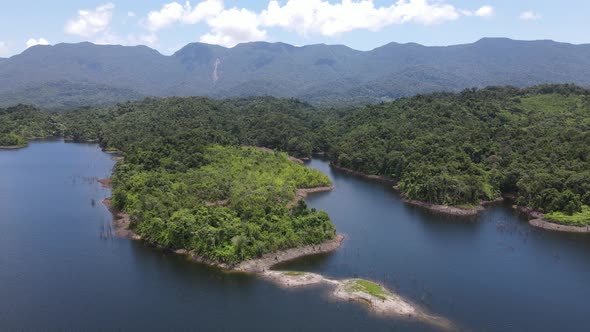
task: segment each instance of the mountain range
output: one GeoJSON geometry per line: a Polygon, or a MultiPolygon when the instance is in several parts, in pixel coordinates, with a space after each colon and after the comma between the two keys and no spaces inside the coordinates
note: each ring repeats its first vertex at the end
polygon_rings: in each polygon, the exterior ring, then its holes
{"type": "Polygon", "coordinates": [[[484,38],[474,43],[441,47],[430,47],[412,43],[405,44],[391,43],[369,51],[358,51],[342,45],[313,45],[298,47],[283,43],[256,42],[240,44],[232,48],[193,42],[168,57],[146,46],[95,45],[90,43],[60,44],[53,46],[34,46],[15,56],[0,60],[0,107],[26,102],[48,109],[70,108],[85,105],[104,105],[151,96],[207,96],[216,98],[263,95],[298,98],[314,104],[355,104],[381,102],[405,96],[438,91],[455,91],[467,88],[495,85],[527,86],[545,83],[573,83],[590,87],[590,44],[576,45],[545,40],[537,41],[519,41],[501,38],[484,38]]]}

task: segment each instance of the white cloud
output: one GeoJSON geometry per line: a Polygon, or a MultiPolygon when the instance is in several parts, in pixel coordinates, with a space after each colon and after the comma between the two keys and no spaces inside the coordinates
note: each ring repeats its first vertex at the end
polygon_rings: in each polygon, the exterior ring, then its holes
{"type": "Polygon", "coordinates": [[[484,17],[490,17],[494,15],[495,13],[494,8],[486,5],[481,7],[477,10],[475,12],[475,16],[484,17]]]}
{"type": "Polygon", "coordinates": [[[526,11],[522,13],[520,13],[522,14],[518,17],[522,20],[528,21],[541,19],[542,17],[540,14],[532,11],[526,11]]]}
{"type": "Polygon", "coordinates": [[[65,31],[70,34],[86,37],[90,37],[102,32],[107,31],[112,20],[113,10],[115,6],[112,2],[99,6],[93,10],[79,10],[77,17],[68,21],[65,27],[65,31]]]}
{"type": "Polygon", "coordinates": [[[297,33],[304,36],[313,35],[334,36],[351,31],[361,29],[376,31],[390,25],[411,23],[425,25],[434,25],[458,19],[463,16],[489,17],[494,15],[494,7],[485,6],[473,11],[460,9],[441,0],[392,0],[390,5],[376,6],[372,0],[341,0],[337,2],[325,0],[287,0],[283,1],[273,0],[269,1],[267,7],[259,12],[237,7],[226,9],[222,0],[204,0],[193,5],[187,0],[184,5],[177,2],[166,3],[159,11],[151,11],[143,22],[144,27],[153,32],[174,24],[195,24],[204,21],[211,30],[200,38],[202,42],[232,46],[241,42],[267,39],[267,28],[279,28],[297,33]]]}
{"type": "Polygon", "coordinates": [[[132,18],[136,17],[136,14],[134,12],[130,11],[127,13],[128,18],[129,17],[132,18]]]}
{"type": "Polygon", "coordinates": [[[26,47],[29,48],[38,45],[49,45],[50,43],[46,39],[42,38],[37,39],[31,38],[26,43],[26,47]]]}
{"type": "Polygon", "coordinates": [[[426,0],[400,0],[389,6],[381,7],[375,7],[373,1],[366,0],[360,1],[343,0],[339,3],[332,3],[322,0],[289,0],[282,7],[278,1],[274,0],[269,2],[268,7],[260,14],[262,25],[272,27],[278,26],[288,30],[293,30],[303,35],[316,34],[331,36],[358,29],[378,30],[388,25],[394,24],[415,23],[426,25],[432,25],[458,19],[462,13],[454,6],[440,2],[433,2],[426,0]]]}
{"type": "Polygon", "coordinates": [[[193,7],[188,0],[183,6],[177,2],[166,3],[159,11],[149,11],[145,24],[148,29],[152,31],[156,31],[175,23],[195,24],[208,18],[217,16],[223,11],[224,5],[222,0],[205,0],[193,7]]]}
{"type": "Polygon", "coordinates": [[[495,10],[492,6],[486,5],[485,5],[474,11],[468,10],[461,10],[461,14],[468,16],[487,17],[491,17],[495,15],[495,10]]]}
{"type": "Polygon", "coordinates": [[[217,44],[231,47],[241,42],[266,40],[266,31],[259,29],[258,17],[257,14],[246,9],[241,9],[233,8],[224,11],[217,16],[208,20],[207,23],[210,27],[211,31],[200,38],[201,42],[212,44],[217,44]]]}

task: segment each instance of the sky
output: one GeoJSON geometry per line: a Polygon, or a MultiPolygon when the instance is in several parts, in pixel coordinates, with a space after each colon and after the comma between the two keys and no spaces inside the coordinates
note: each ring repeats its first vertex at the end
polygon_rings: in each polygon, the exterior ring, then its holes
{"type": "Polygon", "coordinates": [[[7,57],[20,53],[30,46],[88,41],[98,44],[147,45],[164,54],[172,54],[190,42],[201,42],[232,47],[239,43],[254,41],[283,42],[298,46],[318,43],[343,44],[358,50],[369,50],[391,42],[405,43],[412,42],[432,46],[441,46],[475,42],[484,37],[505,37],[522,40],[548,39],[577,44],[590,43],[590,0],[338,0],[251,0],[247,1],[227,0],[164,1],[156,0],[108,0],[98,1],[62,0],[19,3],[11,0],[0,0],[0,57],[7,57]]]}

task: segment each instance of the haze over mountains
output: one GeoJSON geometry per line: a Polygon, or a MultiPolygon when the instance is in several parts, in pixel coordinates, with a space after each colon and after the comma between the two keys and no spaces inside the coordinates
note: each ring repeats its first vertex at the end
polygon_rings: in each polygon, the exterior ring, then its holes
{"type": "Polygon", "coordinates": [[[428,47],[415,44],[403,44],[391,43],[370,51],[359,51],[340,45],[314,45],[298,47],[282,43],[259,42],[242,44],[229,48],[199,43],[189,44],[169,57],[145,46],[127,47],[86,43],[49,46],[36,46],[8,59],[0,59],[0,107],[19,103],[31,103],[49,109],[55,109],[89,105],[103,105],[150,96],[185,96],[202,95],[216,98],[261,95],[298,98],[316,104],[371,103],[422,93],[460,90],[465,88],[498,85],[526,86],[545,83],[573,83],[590,87],[590,44],[576,45],[547,41],[519,41],[497,38],[485,38],[475,43],[444,47],[428,47]]]}

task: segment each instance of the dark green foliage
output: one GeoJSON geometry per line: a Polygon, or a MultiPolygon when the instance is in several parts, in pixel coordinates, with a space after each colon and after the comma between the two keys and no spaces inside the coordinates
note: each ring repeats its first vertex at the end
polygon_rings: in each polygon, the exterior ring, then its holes
{"type": "Polygon", "coordinates": [[[63,126],[61,125],[57,116],[52,114],[46,113],[32,107],[23,105],[16,106],[5,109],[0,109],[0,146],[25,146],[30,138],[41,138],[61,135],[63,126]]]}
{"type": "Polygon", "coordinates": [[[146,96],[129,89],[99,84],[92,84],[84,82],[73,83],[66,81],[52,81],[41,83],[31,83],[25,86],[14,89],[4,92],[0,91],[0,107],[14,105],[19,103],[33,105],[48,111],[59,111],[72,110],[90,105],[97,106],[109,106],[121,102],[132,100],[139,100],[146,96]]]}
{"type": "MultiPolygon", "coordinates": [[[[335,229],[326,213],[308,210],[304,205],[290,210],[287,206],[288,202],[294,199],[296,189],[326,185],[330,183],[329,179],[321,173],[289,161],[286,154],[262,152],[253,148],[240,147],[204,146],[195,140],[195,150],[200,150],[200,167],[179,167],[187,171],[171,171],[166,162],[145,171],[145,161],[131,153],[126,161],[115,170],[113,204],[131,214],[135,229],[144,239],[166,247],[194,250],[200,255],[218,262],[234,263],[277,250],[312,244],[318,244],[335,236],[335,229]]],[[[178,145],[170,145],[171,150],[178,145]]]]}
{"type": "Polygon", "coordinates": [[[103,127],[98,134],[105,146],[112,147],[126,151],[135,151],[156,143],[160,148],[152,151],[166,153],[170,149],[168,141],[172,136],[174,144],[178,144],[179,140],[185,142],[182,154],[187,155],[191,140],[198,139],[206,143],[258,146],[281,150],[297,157],[309,157],[317,145],[318,138],[316,131],[323,123],[314,108],[307,104],[296,100],[261,97],[220,100],[193,97],[187,98],[147,99],[141,102],[121,104],[108,110],[85,116],[84,111],[74,113],[76,123],[84,122],[85,126],[73,126],[79,130],[91,133],[96,124],[105,121],[109,124],[103,127]]]}
{"type": "Polygon", "coordinates": [[[421,95],[377,106],[369,106],[332,123],[327,129],[333,135],[330,156],[334,163],[366,173],[384,175],[398,181],[401,192],[408,198],[449,205],[477,204],[481,201],[498,197],[503,193],[518,193],[518,203],[546,212],[561,211],[570,215],[581,211],[584,204],[588,204],[590,184],[590,91],[571,85],[546,85],[525,89],[506,87],[493,87],[481,90],[467,90],[457,94],[443,94],[421,95]]]}

